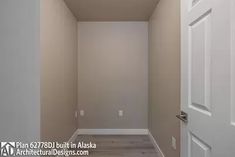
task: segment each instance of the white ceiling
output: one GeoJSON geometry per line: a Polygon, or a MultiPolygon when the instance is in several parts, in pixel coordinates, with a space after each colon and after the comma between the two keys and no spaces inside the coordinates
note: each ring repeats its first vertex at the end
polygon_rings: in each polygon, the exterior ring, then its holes
{"type": "Polygon", "coordinates": [[[79,21],[147,21],[153,12],[154,9],[159,0],[65,0],[66,3],[76,17],[79,21]]]}

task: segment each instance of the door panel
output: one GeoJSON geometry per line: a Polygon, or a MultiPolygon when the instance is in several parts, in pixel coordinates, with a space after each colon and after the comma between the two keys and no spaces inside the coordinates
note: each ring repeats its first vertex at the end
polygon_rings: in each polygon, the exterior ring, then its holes
{"type": "Polygon", "coordinates": [[[201,1],[199,0],[193,0],[191,3],[191,7],[193,7],[199,3],[201,1]]]}
{"type": "Polygon", "coordinates": [[[189,157],[211,157],[211,147],[209,146],[201,140],[192,134],[190,132],[189,137],[189,141],[190,139],[189,144],[190,149],[189,153],[189,157]]]}
{"type": "MultiPolygon", "coordinates": [[[[191,66],[189,73],[191,76],[190,75],[191,87],[191,100],[190,107],[195,110],[204,114],[212,115],[211,114],[210,92],[210,82],[211,84],[210,75],[210,46],[211,42],[210,29],[210,24],[211,12],[208,12],[195,21],[192,22],[189,26],[189,53],[191,62],[189,63],[191,66]]],[[[189,87],[190,89],[190,84],[189,87]]]]}
{"type": "Polygon", "coordinates": [[[235,0],[181,0],[181,74],[181,109],[188,114],[188,123],[181,123],[181,157],[234,157],[235,151],[235,79],[235,13],[235,0]]]}

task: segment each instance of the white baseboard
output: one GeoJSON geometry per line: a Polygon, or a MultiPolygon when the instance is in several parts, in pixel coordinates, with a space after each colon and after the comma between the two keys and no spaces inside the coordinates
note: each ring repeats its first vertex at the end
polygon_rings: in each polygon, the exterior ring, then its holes
{"type": "Polygon", "coordinates": [[[160,157],[165,157],[165,156],[157,143],[150,131],[148,131],[148,132],[150,139],[152,142],[157,152],[159,153],[160,157]]]}
{"type": "Polygon", "coordinates": [[[79,129],[77,129],[73,134],[68,141],[68,143],[73,142],[75,141],[79,131],[79,129]]]}
{"type": "Polygon", "coordinates": [[[78,129],[78,134],[82,135],[86,134],[87,135],[148,135],[148,129],[78,129]]]}
{"type": "MultiPolygon", "coordinates": [[[[77,129],[70,138],[67,142],[67,143],[71,143],[75,142],[76,138],[78,134],[78,130],[80,129],[77,129]]],[[[63,157],[65,156],[59,155],[55,156],[58,157],[63,157]]],[[[67,150],[67,149],[66,148],[66,150],[67,150]]]]}

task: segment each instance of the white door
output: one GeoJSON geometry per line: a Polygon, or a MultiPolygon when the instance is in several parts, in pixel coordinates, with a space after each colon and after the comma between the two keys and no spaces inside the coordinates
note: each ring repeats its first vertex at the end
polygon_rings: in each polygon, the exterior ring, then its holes
{"type": "MultiPolygon", "coordinates": [[[[235,22],[235,0],[181,0],[181,58],[181,110],[188,114],[188,122],[181,122],[181,157],[235,157],[235,54],[235,22]]],[[[185,118],[183,114],[180,118],[185,118]]]]}

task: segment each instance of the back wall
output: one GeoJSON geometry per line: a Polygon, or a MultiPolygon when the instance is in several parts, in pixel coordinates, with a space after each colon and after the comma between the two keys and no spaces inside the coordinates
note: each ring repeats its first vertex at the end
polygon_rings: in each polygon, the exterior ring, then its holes
{"type": "Polygon", "coordinates": [[[148,22],[79,22],[78,25],[78,105],[79,110],[84,110],[85,114],[79,118],[79,128],[88,129],[116,129],[140,129],[147,128],[148,87],[148,22]],[[118,117],[118,111],[123,109],[123,117],[118,117]]]}

